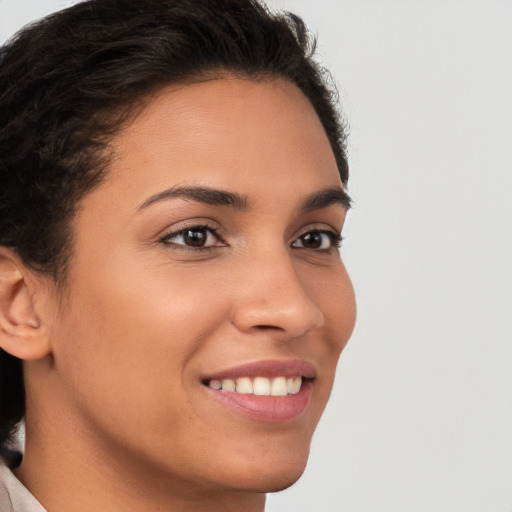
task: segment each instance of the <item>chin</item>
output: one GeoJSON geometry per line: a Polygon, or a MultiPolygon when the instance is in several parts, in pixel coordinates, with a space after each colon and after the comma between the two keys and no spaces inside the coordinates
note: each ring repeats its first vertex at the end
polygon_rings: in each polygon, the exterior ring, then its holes
{"type": "Polygon", "coordinates": [[[304,472],[306,465],[304,465],[299,471],[295,471],[293,474],[289,474],[287,478],[283,478],[282,480],[275,480],[266,490],[261,492],[269,493],[273,493],[277,492],[282,491],[290,487],[297,482],[304,472]]]}
{"type": "Polygon", "coordinates": [[[242,471],[237,471],[238,475],[237,482],[232,482],[235,487],[242,488],[247,491],[262,493],[271,493],[281,491],[291,486],[301,477],[305,470],[308,458],[309,450],[305,453],[301,449],[291,453],[285,454],[277,452],[273,457],[265,457],[259,462],[253,460],[251,464],[246,461],[242,471]]]}
{"type": "Polygon", "coordinates": [[[306,466],[305,463],[302,467],[277,474],[269,473],[270,474],[261,475],[256,478],[249,479],[243,483],[238,482],[237,487],[241,487],[243,491],[246,491],[260,493],[273,493],[285,490],[297,482],[304,472],[306,466]]]}

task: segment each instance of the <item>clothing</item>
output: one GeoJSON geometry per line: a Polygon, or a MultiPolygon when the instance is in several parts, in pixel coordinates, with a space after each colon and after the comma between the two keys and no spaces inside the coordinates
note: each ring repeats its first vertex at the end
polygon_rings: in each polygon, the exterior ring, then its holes
{"type": "Polygon", "coordinates": [[[35,498],[23,485],[6,465],[2,459],[0,459],[0,512],[47,512],[35,498]]]}

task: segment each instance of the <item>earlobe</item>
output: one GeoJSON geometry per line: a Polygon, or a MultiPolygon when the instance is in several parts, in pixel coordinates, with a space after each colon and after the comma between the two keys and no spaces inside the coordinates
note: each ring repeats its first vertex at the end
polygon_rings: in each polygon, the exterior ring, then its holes
{"type": "Polygon", "coordinates": [[[28,360],[40,359],[49,354],[50,350],[48,335],[46,328],[36,312],[34,300],[34,294],[29,277],[31,271],[27,269],[13,251],[4,247],[0,247],[0,347],[12,355],[21,359],[28,360]]]}

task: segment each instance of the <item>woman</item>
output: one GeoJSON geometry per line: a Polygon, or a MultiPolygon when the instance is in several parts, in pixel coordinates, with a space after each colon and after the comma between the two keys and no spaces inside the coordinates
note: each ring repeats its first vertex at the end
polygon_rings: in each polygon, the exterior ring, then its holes
{"type": "Polygon", "coordinates": [[[251,0],[139,0],[89,0],[56,14],[25,30],[2,49],[0,72],[0,267],[1,425],[3,441],[12,439],[17,425],[25,420],[26,442],[22,463],[12,470],[2,467],[1,510],[60,511],[121,510],[262,511],[266,494],[292,485],[305,469],[311,437],[331,391],[337,360],[353,329],[356,314],[353,291],[338,250],[349,199],[345,189],[348,177],[343,131],[324,77],[310,56],[311,44],[302,21],[294,16],[275,16],[251,0]]]}

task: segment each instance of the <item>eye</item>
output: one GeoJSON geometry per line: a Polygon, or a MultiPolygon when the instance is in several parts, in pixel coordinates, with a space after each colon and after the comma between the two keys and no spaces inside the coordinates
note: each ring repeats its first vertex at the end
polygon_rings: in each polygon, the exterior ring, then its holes
{"type": "Polygon", "coordinates": [[[220,245],[223,245],[220,239],[215,234],[216,229],[209,226],[201,225],[182,228],[178,231],[172,232],[162,237],[161,241],[167,244],[171,244],[193,248],[207,248],[220,245]]]}
{"type": "Polygon", "coordinates": [[[334,247],[339,248],[341,244],[342,238],[341,236],[333,231],[323,230],[315,230],[302,234],[292,245],[292,247],[299,248],[303,248],[317,250],[328,250],[334,247]]]}

